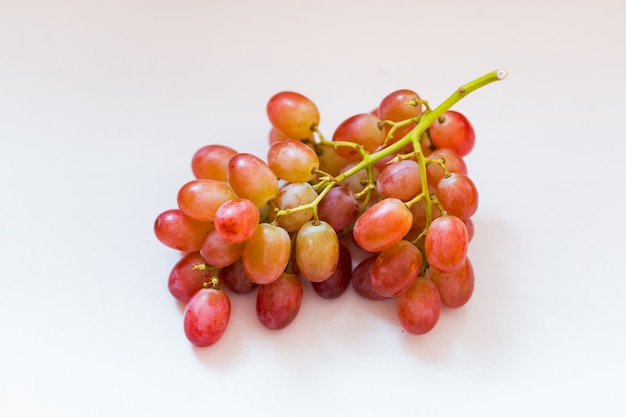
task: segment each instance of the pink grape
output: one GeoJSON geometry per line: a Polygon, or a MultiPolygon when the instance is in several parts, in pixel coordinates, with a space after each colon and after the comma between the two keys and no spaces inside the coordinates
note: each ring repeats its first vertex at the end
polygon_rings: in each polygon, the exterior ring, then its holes
{"type": "MultiPolygon", "coordinates": [[[[278,209],[289,209],[313,202],[319,196],[310,184],[305,182],[298,182],[296,183],[288,183],[280,189],[273,202],[278,209]]],[[[279,216],[277,220],[278,225],[289,232],[297,231],[301,226],[313,217],[313,208],[298,210],[288,214],[279,216]]],[[[274,220],[275,216],[275,212],[270,212],[270,219],[274,220]]]]}
{"type": "Polygon", "coordinates": [[[389,297],[398,296],[409,288],[418,276],[423,262],[420,250],[410,242],[406,240],[400,240],[398,243],[382,251],[377,257],[372,268],[371,276],[372,288],[378,293],[384,296],[389,297]]]}
{"type": "Polygon", "coordinates": [[[437,185],[436,194],[441,204],[448,214],[456,216],[462,219],[469,218],[477,211],[478,205],[478,192],[476,187],[472,180],[465,174],[458,172],[452,172],[449,176],[442,178],[437,185]]]}
{"type": "Polygon", "coordinates": [[[278,180],[266,162],[254,155],[246,153],[240,153],[230,158],[228,166],[228,176],[230,184],[232,188],[238,197],[250,200],[259,208],[264,207],[271,200],[275,197],[279,190],[278,180]]]}
{"type": "MultiPolygon", "coordinates": [[[[364,113],[352,116],[341,123],[336,129],[333,135],[332,141],[351,142],[361,146],[368,152],[373,152],[384,142],[385,134],[381,126],[381,121],[377,116],[370,113],[364,113]]],[[[360,153],[351,147],[339,146],[337,149],[337,153],[348,160],[357,161],[361,159],[360,153]]]]}
{"type": "MultiPolygon", "coordinates": [[[[418,94],[411,90],[405,89],[395,91],[387,95],[381,102],[377,110],[378,117],[382,120],[389,120],[395,122],[400,122],[408,119],[412,119],[421,115],[423,111],[423,105],[417,102],[421,99],[418,94]]],[[[415,125],[411,124],[407,126],[397,129],[393,139],[390,143],[393,143],[405,136],[415,125]]],[[[385,126],[385,133],[389,132],[390,126],[385,126]]]]}
{"type": "Polygon", "coordinates": [[[272,330],[278,330],[286,327],[293,322],[300,310],[302,304],[303,294],[303,287],[302,283],[296,274],[289,273],[285,272],[276,280],[272,283],[260,286],[257,293],[256,306],[257,317],[264,326],[272,330]]]}
{"type": "Polygon", "coordinates": [[[383,198],[387,198],[392,197],[397,198],[403,201],[408,201],[417,195],[421,190],[421,177],[419,164],[415,160],[407,159],[392,163],[387,165],[380,173],[377,180],[377,189],[383,198]]]}
{"type": "Polygon", "coordinates": [[[347,187],[343,185],[339,185],[332,188],[324,197],[320,202],[318,206],[318,213],[319,219],[327,222],[338,232],[342,230],[354,222],[359,212],[360,205],[354,197],[354,193],[347,187]]]}
{"type": "Polygon", "coordinates": [[[192,158],[192,171],[195,177],[199,179],[212,179],[222,181],[227,181],[227,168],[229,159],[238,152],[227,146],[212,144],[214,145],[208,145],[198,149],[192,158]]]}
{"type": "Polygon", "coordinates": [[[310,99],[303,95],[295,92],[285,91],[276,94],[268,100],[266,111],[271,124],[288,138],[297,139],[310,138],[312,129],[320,123],[320,117],[318,108],[310,99]]]}
{"type": "Polygon", "coordinates": [[[460,268],[465,260],[468,248],[468,237],[467,230],[463,222],[460,218],[450,215],[446,215],[433,220],[427,231],[424,244],[425,248],[426,258],[431,267],[442,272],[452,272],[460,268]]]}
{"type": "Polygon", "coordinates": [[[410,211],[401,200],[394,198],[387,198],[375,204],[369,208],[358,218],[353,229],[353,235],[356,242],[361,248],[369,252],[379,252],[392,246],[402,239],[409,231],[413,223],[413,217],[410,211]]]}
{"type": "Polygon", "coordinates": [[[403,292],[397,299],[397,314],[402,327],[408,332],[412,334],[419,335],[425,334],[434,328],[440,318],[441,302],[437,288],[433,282],[423,277],[418,277],[407,291],[403,292]]]}
{"type": "Polygon", "coordinates": [[[172,209],[159,214],[156,219],[154,225],[154,233],[159,241],[170,248],[186,252],[192,252],[200,250],[205,235],[212,226],[211,222],[202,222],[189,218],[180,209],[172,209]]]}
{"type": "Polygon", "coordinates": [[[205,288],[198,291],[189,301],[183,313],[183,323],[185,335],[190,342],[196,346],[201,347],[207,347],[212,345],[221,339],[227,328],[230,319],[231,309],[230,301],[228,297],[223,291],[212,288],[205,288]]]}
{"type": "Polygon", "coordinates": [[[446,148],[455,152],[462,157],[470,153],[474,146],[475,142],[475,132],[469,120],[462,114],[456,111],[448,110],[443,115],[433,122],[429,128],[430,137],[432,142],[436,148],[446,148]]]}
{"type": "Polygon", "coordinates": [[[334,229],[327,223],[323,221],[309,221],[302,226],[297,233],[295,242],[296,258],[296,262],[301,275],[313,282],[318,282],[323,281],[330,277],[335,270],[339,261],[339,243],[337,235],[334,229]]]}
{"type": "Polygon", "coordinates": [[[314,178],[315,172],[319,167],[319,160],[317,155],[313,149],[300,141],[290,139],[286,139],[275,143],[268,149],[267,160],[270,167],[277,177],[289,182],[307,182],[314,178]]]}
{"type": "MultiPolygon", "coordinates": [[[[444,148],[433,150],[429,157],[431,160],[443,159],[446,167],[449,172],[459,172],[467,174],[467,167],[463,158],[450,149],[444,148]]],[[[436,163],[431,163],[426,167],[427,171],[428,183],[433,186],[436,187],[439,182],[444,176],[445,173],[442,167],[436,163]]]]}
{"type": "Polygon", "coordinates": [[[340,243],[339,248],[339,260],[336,268],[329,278],[319,282],[311,282],[312,287],[319,296],[326,299],[333,299],[337,298],[343,294],[350,284],[352,272],[352,257],[348,248],[344,245],[340,243]]]}
{"type": "Polygon", "coordinates": [[[186,302],[198,291],[204,287],[204,285],[210,283],[210,272],[196,268],[195,267],[206,262],[199,252],[191,252],[186,254],[175,264],[170,273],[168,280],[168,288],[172,296],[179,301],[186,302]]]}
{"type": "Polygon", "coordinates": [[[210,222],[214,220],[217,209],[225,202],[236,198],[235,194],[228,184],[220,181],[209,179],[197,179],[188,182],[181,187],[178,193],[177,200],[180,210],[187,216],[199,221],[210,222]]]}
{"type": "Polygon", "coordinates": [[[248,239],[255,231],[260,219],[260,214],[258,209],[254,203],[247,199],[241,198],[237,198],[228,201],[221,205],[216,212],[214,220],[214,225],[217,232],[221,237],[230,242],[242,242],[248,239]]]}
{"type": "Polygon", "coordinates": [[[258,284],[268,284],[278,279],[285,270],[289,261],[291,252],[291,240],[289,234],[282,228],[266,223],[262,223],[257,226],[255,233],[247,240],[243,243],[242,263],[246,274],[250,280],[258,284]]]}
{"type": "Polygon", "coordinates": [[[200,249],[200,253],[208,264],[215,267],[220,268],[233,264],[238,259],[242,256],[243,248],[243,242],[231,242],[226,240],[219,234],[214,226],[206,234],[200,249]]]}
{"type": "Polygon", "coordinates": [[[474,273],[472,265],[468,257],[466,258],[462,266],[453,272],[445,273],[432,269],[430,273],[430,278],[437,288],[443,305],[450,308],[458,308],[466,304],[472,296],[474,288],[474,273]]]}

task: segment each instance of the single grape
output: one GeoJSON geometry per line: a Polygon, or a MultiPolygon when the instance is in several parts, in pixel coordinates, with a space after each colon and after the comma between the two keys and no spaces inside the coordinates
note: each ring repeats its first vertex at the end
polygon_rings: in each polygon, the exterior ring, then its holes
{"type": "MultiPolygon", "coordinates": [[[[467,174],[467,166],[463,158],[450,149],[442,148],[433,151],[428,157],[433,160],[442,159],[448,171],[449,172],[459,172],[467,174]]],[[[437,163],[431,163],[427,165],[427,177],[429,185],[436,187],[439,182],[444,176],[445,173],[443,168],[437,163]]]]}
{"type": "Polygon", "coordinates": [[[313,282],[318,282],[323,281],[330,277],[335,270],[339,261],[339,243],[337,235],[334,229],[327,223],[323,221],[309,221],[300,228],[297,234],[295,242],[296,257],[296,261],[299,271],[304,277],[313,282]]]}
{"type": "MultiPolygon", "coordinates": [[[[408,119],[412,119],[421,115],[423,111],[423,105],[419,102],[421,99],[417,93],[408,89],[401,89],[393,92],[387,95],[381,102],[377,110],[378,117],[382,120],[387,120],[395,122],[400,122],[408,119]]],[[[393,140],[388,143],[393,143],[405,136],[416,124],[410,124],[395,131],[393,140]]],[[[385,126],[385,135],[389,130],[391,126],[385,126]]]]}
{"type": "Polygon", "coordinates": [[[427,231],[424,243],[426,258],[431,267],[442,272],[452,272],[460,268],[465,260],[468,248],[468,236],[466,227],[462,220],[456,216],[446,215],[433,220],[427,231]]]}
{"type": "Polygon", "coordinates": [[[475,230],[474,224],[471,218],[465,218],[467,219],[462,219],[466,227],[468,235],[468,242],[471,242],[474,236],[475,230]]]}
{"type": "Polygon", "coordinates": [[[188,182],[181,187],[178,193],[177,200],[180,210],[187,216],[196,220],[207,222],[213,222],[217,209],[225,202],[236,198],[235,194],[228,184],[224,182],[211,179],[197,179],[188,182]]]}
{"type": "Polygon", "coordinates": [[[354,198],[354,194],[351,189],[344,185],[340,185],[332,188],[324,197],[320,202],[318,206],[318,213],[319,219],[327,222],[338,232],[353,223],[359,212],[359,202],[354,198]]]}
{"type": "Polygon", "coordinates": [[[441,303],[440,297],[437,289],[433,282],[423,277],[418,277],[407,291],[398,296],[397,303],[397,315],[402,326],[407,332],[417,335],[421,335],[426,333],[433,329],[440,317],[441,303]]]}
{"type": "Polygon", "coordinates": [[[288,273],[285,272],[276,280],[272,283],[260,286],[257,293],[256,306],[257,317],[264,326],[272,330],[278,330],[287,327],[296,317],[301,307],[303,296],[303,284],[296,274],[288,273]]]}
{"type": "Polygon", "coordinates": [[[207,347],[212,345],[221,339],[226,330],[230,319],[231,309],[230,301],[228,297],[223,291],[212,288],[205,288],[198,291],[189,301],[184,311],[183,318],[184,331],[187,338],[193,345],[200,347],[207,347]]]}
{"type": "Polygon", "coordinates": [[[228,289],[237,294],[246,294],[251,292],[259,286],[250,280],[245,274],[241,258],[239,258],[236,262],[220,269],[219,272],[219,282],[226,285],[228,289]]]}
{"type": "Polygon", "coordinates": [[[287,139],[287,138],[284,134],[274,127],[271,127],[271,128],[268,135],[268,141],[270,146],[279,141],[287,139]]]}
{"type": "Polygon", "coordinates": [[[357,294],[364,298],[371,300],[381,300],[389,298],[378,293],[372,287],[372,277],[371,272],[378,255],[373,255],[366,258],[359,263],[354,269],[352,273],[352,280],[351,278],[352,285],[357,294]]]}
{"type": "Polygon", "coordinates": [[[212,226],[205,236],[200,249],[200,253],[208,264],[215,267],[220,268],[230,265],[237,261],[242,256],[243,248],[243,242],[231,242],[226,240],[219,234],[214,226],[212,226]]]}
{"type": "Polygon", "coordinates": [[[421,177],[419,164],[414,160],[407,159],[389,164],[381,171],[377,179],[377,189],[383,198],[387,198],[391,197],[399,199],[403,201],[408,201],[417,195],[421,190],[421,177]]]}
{"type": "Polygon", "coordinates": [[[228,166],[228,176],[230,184],[232,188],[238,197],[249,199],[259,208],[263,207],[277,195],[279,187],[278,180],[269,166],[261,159],[254,155],[246,153],[240,153],[230,158],[228,166]]]}
{"type": "MultiPolygon", "coordinates": [[[[275,207],[282,210],[296,207],[313,202],[319,196],[310,184],[305,182],[298,182],[296,183],[287,183],[280,189],[273,202],[275,207]]],[[[294,211],[288,214],[279,216],[277,220],[278,225],[289,232],[297,231],[301,226],[313,217],[313,208],[294,211]]],[[[270,219],[274,220],[276,212],[270,211],[270,219]]]]}
{"type": "Polygon", "coordinates": [[[277,177],[289,182],[307,182],[314,178],[316,170],[319,168],[319,160],[317,155],[311,147],[297,140],[287,139],[275,143],[268,149],[267,160],[270,167],[277,177]]]}
{"type": "Polygon", "coordinates": [[[221,237],[230,242],[242,242],[248,239],[255,231],[260,219],[260,214],[258,209],[254,203],[247,199],[241,198],[238,198],[228,201],[221,205],[215,214],[214,223],[215,228],[221,237]]]}
{"type": "Polygon", "coordinates": [[[430,274],[430,278],[437,288],[443,305],[450,308],[457,308],[466,304],[472,296],[474,288],[474,273],[472,265],[468,257],[459,269],[452,272],[446,273],[441,272],[431,268],[430,274]]]}
{"type": "Polygon", "coordinates": [[[192,252],[200,250],[205,235],[212,226],[211,222],[202,222],[189,218],[180,209],[172,209],[159,214],[156,219],[154,225],[154,232],[158,240],[166,246],[178,250],[185,252],[192,252]]]}
{"type": "Polygon", "coordinates": [[[282,228],[266,223],[262,223],[257,226],[255,233],[247,240],[243,243],[242,263],[246,274],[250,280],[258,284],[268,284],[276,280],[285,270],[289,261],[291,252],[291,240],[289,234],[282,228]]]}
{"type": "Polygon", "coordinates": [[[377,257],[372,268],[371,275],[372,289],[382,295],[388,297],[398,296],[409,288],[418,276],[423,262],[422,255],[419,249],[409,241],[405,240],[401,240],[394,245],[382,251],[377,257]]]}
{"type": "Polygon", "coordinates": [[[462,219],[469,218],[477,211],[478,205],[478,192],[476,187],[472,180],[465,174],[458,172],[452,172],[449,176],[442,178],[437,185],[436,194],[441,204],[448,214],[456,216],[462,219]]]}
{"type": "Polygon", "coordinates": [[[206,284],[210,283],[211,272],[196,267],[205,263],[204,259],[199,252],[191,252],[186,254],[175,264],[170,273],[168,280],[168,288],[173,297],[178,300],[184,302],[188,302],[190,298],[206,284]]]}
{"type": "Polygon", "coordinates": [[[330,145],[316,145],[316,152],[318,156],[319,164],[319,169],[324,172],[332,176],[337,176],[340,172],[350,161],[349,161],[338,154],[336,150],[330,145]]]}
{"type": "Polygon", "coordinates": [[[352,258],[349,249],[344,245],[340,243],[339,248],[339,257],[337,267],[330,277],[320,282],[311,282],[312,287],[317,294],[323,298],[328,299],[333,299],[337,298],[343,294],[350,284],[352,269],[352,258]]]}
{"type": "Polygon", "coordinates": [[[227,146],[213,144],[202,147],[192,156],[192,171],[195,177],[199,179],[212,179],[222,181],[228,181],[227,172],[228,160],[238,152],[227,146]]]}
{"type": "Polygon", "coordinates": [[[363,249],[369,252],[379,252],[392,246],[403,238],[409,231],[413,223],[413,217],[410,211],[401,200],[394,198],[388,198],[378,202],[369,208],[358,218],[353,229],[353,235],[356,243],[363,249]]]}
{"type": "MultiPolygon", "coordinates": [[[[373,152],[384,143],[385,134],[381,126],[381,120],[377,116],[370,113],[363,113],[352,116],[341,123],[334,132],[332,140],[335,142],[342,141],[354,143],[362,147],[367,152],[373,152]]],[[[361,155],[356,149],[346,146],[338,146],[337,153],[341,156],[349,160],[358,161],[362,159],[361,155]]]]}
{"type": "MultiPolygon", "coordinates": [[[[351,190],[356,194],[361,192],[368,184],[368,174],[365,168],[358,171],[345,179],[341,184],[347,187],[351,190]]],[[[340,170],[340,175],[347,171],[351,169],[359,163],[352,160],[340,170]]],[[[372,169],[372,181],[375,182],[379,176],[380,172],[375,166],[372,169]]]]}
{"type": "MultiPolygon", "coordinates": [[[[420,232],[426,227],[427,217],[426,203],[424,199],[418,201],[411,205],[410,210],[413,217],[412,230],[420,232]]],[[[431,207],[431,221],[441,216],[441,211],[434,203],[431,207]]],[[[429,192],[432,196],[435,192],[435,189],[429,186],[429,192]]]]}
{"type": "Polygon", "coordinates": [[[320,118],[319,111],[314,103],[308,98],[301,94],[295,92],[285,91],[276,94],[268,100],[266,111],[270,122],[272,126],[284,134],[288,138],[297,139],[310,138],[312,129],[320,123],[320,118]]]}
{"type": "Polygon", "coordinates": [[[475,140],[475,133],[473,127],[464,115],[456,111],[448,110],[443,115],[433,122],[429,128],[429,132],[432,143],[438,148],[446,148],[453,151],[462,157],[470,153],[474,146],[475,140]]]}

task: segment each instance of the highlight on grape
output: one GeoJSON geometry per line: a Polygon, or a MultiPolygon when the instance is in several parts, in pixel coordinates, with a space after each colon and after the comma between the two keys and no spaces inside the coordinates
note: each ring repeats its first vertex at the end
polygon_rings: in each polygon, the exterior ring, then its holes
{"type": "Polygon", "coordinates": [[[255,293],[257,321],[268,329],[281,330],[297,319],[306,285],[310,285],[318,297],[337,299],[350,288],[366,300],[395,299],[399,326],[406,332],[417,335],[429,332],[439,321],[441,308],[459,308],[467,303],[474,290],[474,272],[467,253],[474,231],[472,219],[478,208],[478,192],[463,158],[474,148],[475,132],[466,116],[450,108],[472,91],[507,77],[504,70],[496,70],[463,85],[435,109],[415,91],[404,89],[389,93],[372,110],[347,117],[328,139],[322,134],[318,107],[308,97],[292,91],[279,92],[268,100],[267,114],[270,124],[266,159],[219,144],[205,145],[191,157],[193,179],[182,185],[177,194],[177,207],[164,210],[154,221],[154,232],[160,243],[181,252],[181,257],[169,273],[168,288],[173,297],[186,305],[183,315],[183,329],[188,341],[198,347],[208,347],[220,340],[228,328],[231,311],[230,297],[255,293]]]}

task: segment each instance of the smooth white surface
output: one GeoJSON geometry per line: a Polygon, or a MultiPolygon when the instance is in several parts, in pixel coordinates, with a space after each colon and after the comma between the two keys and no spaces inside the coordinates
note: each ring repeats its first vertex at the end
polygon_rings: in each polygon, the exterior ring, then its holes
{"type": "Polygon", "coordinates": [[[13,416],[218,415],[316,416],[495,415],[617,415],[626,411],[621,395],[626,367],[626,290],[623,155],[626,150],[624,119],[626,87],[624,3],[612,0],[590,2],[548,1],[501,2],[322,0],[314,2],[279,1],[4,1],[0,1],[0,256],[0,414],[13,416]],[[197,148],[211,142],[264,156],[269,125],[263,110],[268,97],[281,90],[298,90],[317,102],[327,136],[347,116],[374,108],[384,95],[398,88],[412,88],[436,105],[461,84],[498,67],[509,70],[509,78],[466,97],[456,108],[472,119],[478,142],[467,162],[481,197],[470,255],[476,271],[476,291],[470,303],[458,311],[445,310],[434,332],[418,338],[404,334],[395,318],[395,304],[363,301],[350,291],[336,301],[321,300],[308,288],[299,318],[283,332],[266,331],[256,320],[253,297],[232,297],[233,315],[226,336],[211,349],[193,349],[182,334],[182,308],[169,295],[165,282],[178,254],[160,245],[152,234],[155,215],[174,206],[177,189],[191,177],[190,158],[197,148]]]}

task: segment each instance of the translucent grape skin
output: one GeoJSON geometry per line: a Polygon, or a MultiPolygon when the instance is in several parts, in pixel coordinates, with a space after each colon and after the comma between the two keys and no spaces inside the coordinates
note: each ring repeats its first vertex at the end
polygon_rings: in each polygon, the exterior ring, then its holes
{"type": "Polygon", "coordinates": [[[340,243],[339,248],[339,260],[336,268],[329,278],[319,282],[311,282],[312,287],[319,296],[326,299],[334,299],[340,297],[346,290],[350,284],[352,272],[352,257],[348,248],[344,245],[340,243]]]}
{"type": "Polygon", "coordinates": [[[415,281],[408,290],[399,295],[397,299],[397,314],[402,327],[408,332],[415,335],[422,335],[432,330],[438,322],[440,316],[441,304],[440,296],[434,283],[428,279],[420,276],[415,281]]]}
{"type": "Polygon", "coordinates": [[[353,235],[356,242],[361,248],[369,252],[379,252],[392,246],[399,241],[408,233],[412,226],[413,222],[413,217],[409,209],[405,206],[401,200],[394,198],[388,198],[378,202],[369,208],[358,218],[353,229],[353,235]]]}
{"type": "Polygon", "coordinates": [[[362,297],[369,300],[383,300],[389,298],[389,297],[384,296],[377,292],[372,288],[372,276],[371,274],[373,265],[377,258],[377,254],[366,258],[359,263],[353,270],[351,282],[354,289],[357,294],[362,297]]]}
{"type": "MultiPolygon", "coordinates": [[[[443,159],[445,165],[448,172],[460,172],[467,175],[467,166],[463,158],[450,149],[442,148],[433,151],[428,157],[433,160],[443,159]]],[[[434,187],[436,187],[439,182],[444,176],[445,173],[442,167],[436,163],[430,163],[427,167],[427,175],[428,183],[434,187]]]]}
{"type": "MultiPolygon", "coordinates": [[[[305,182],[286,183],[279,191],[272,203],[279,209],[287,209],[310,203],[318,197],[318,194],[310,184],[305,182]]],[[[301,226],[313,217],[313,209],[298,210],[288,214],[279,216],[277,220],[278,225],[289,232],[297,231],[301,226]]],[[[274,221],[275,212],[270,211],[270,219],[274,221]]]]}
{"type": "Polygon", "coordinates": [[[409,288],[418,276],[423,262],[422,255],[419,249],[409,241],[405,240],[401,240],[391,247],[383,251],[377,256],[371,271],[371,281],[372,289],[378,293],[386,297],[391,297],[398,296],[409,288]]]}
{"type": "MultiPolygon", "coordinates": [[[[420,116],[423,111],[423,105],[419,103],[420,97],[416,92],[408,89],[401,89],[393,92],[387,95],[381,102],[377,110],[378,117],[382,120],[389,120],[395,122],[399,122],[420,116]]],[[[405,136],[415,125],[411,124],[397,129],[394,134],[394,138],[388,143],[393,143],[405,136]]],[[[385,126],[385,133],[389,132],[390,126],[385,126]]]]}
{"type": "Polygon", "coordinates": [[[260,219],[260,214],[258,209],[254,203],[247,199],[241,198],[237,198],[228,201],[221,205],[216,212],[214,220],[214,225],[216,230],[222,238],[230,242],[242,242],[248,239],[255,231],[260,219]]]}
{"type": "Polygon", "coordinates": [[[473,268],[469,258],[466,258],[462,266],[458,269],[452,272],[446,273],[440,272],[434,269],[430,270],[430,278],[437,288],[443,305],[449,308],[458,308],[466,304],[473,294],[475,281],[473,268]]]}
{"type": "Polygon", "coordinates": [[[478,208],[478,191],[473,181],[465,174],[458,172],[453,172],[448,176],[442,178],[437,185],[436,194],[441,204],[448,214],[456,216],[462,219],[468,218],[475,214],[478,208]]]}
{"type": "Polygon", "coordinates": [[[302,226],[297,233],[295,243],[296,257],[296,261],[300,274],[312,282],[319,282],[328,279],[335,270],[339,261],[339,243],[337,235],[334,229],[327,223],[323,221],[309,221],[302,226]]]}
{"type": "Polygon", "coordinates": [[[154,232],[158,240],[167,247],[185,252],[192,252],[200,250],[205,235],[212,228],[212,223],[208,222],[202,222],[189,218],[180,209],[171,209],[165,211],[157,216],[154,225],[154,232]]]}
{"type": "Polygon", "coordinates": [[[324,197],[320,202],[318,206],[318,213],[319,219],[327,222],[338,232],[353,223],[357,216],[359,211],[359,203],[354,197],[354,193],[346,186],[340,185],[332,188],[324,197]]]}
{"type": "Polygon", "coordinates": [[[469,120],[462,114],[456,111],[448,110],[443,115],[433,122],[429,128],[430,138],[436,148],[445,148],[450,149],[462,157],[470,153],[474,146],[475,142],[475,132],[469,120]]]}
{"type": "Polygon", "coordinates": [[[320,123],[320,115],[317,106],[307,97],[299,93],[288,91],[278,93],[271,97],[267,104],[266,110],[268,118],[272,126],[284,134],[287,138],[296,139],[302,139],[311,137],[312,129],[320,123]]]}
{"type": "Polygon", "coordinates": [[[262,285],[271,283],[278,279],[285,270],[290,259],[291,249],[291,240],[289,235],[283,228],[266,223],[262,223],[257,226],[256,230],[251,238],[244,242],[242,257],[242,263],[246,274],[251,281],[262,285]]]}
{"type": "Polygon", "coordinates": [[[452,272],[460,268],[463,264],[467,255],[468,245],[469,241],[466,227],[464,223],[460,218],[450,215],[445,215],[432,221],[426,234],[424,245],[427,260],[431,267],[442,272],[452,272]]]}
{"type": "Polygon", "coordinates": [[[250,200],[259,208],[266,206],[268,202],[274,198],[278,192],[279,186],[277,178],[265,161],[254,155],[246,153],[240,153],[230,158],[228,166],[228,178],[231,186],[238,197],[250,200]]]}
{"type": "Polygon", "coordinates": [[[199,252],[190,252],[181,257],[171,270],[168,280],[168,288],[172,296],[177,300],[184,302],[188,302],[195,293],[204,287],[205,283],[210,283],[210,272],[195,267],[206,262],[199,252]]]}
{"type": "MultiPolygon", "coordinates": [[[[334,142],[341,141],[351,142],[360,145],[368,152],[373,152],[384,143],[385,134],[381,126],[381,120],[375,115],[371,113],[362,113],[350,117],[341,123],[336,129],[332,139],[334,142]]],[[[337,148],[337,153],[348,160],[357,161],[361,159],[361,154],[356,150],[351,147],[341,146],[337,148]]]]}
{"type": "Polygon", "coordinates": [[[377,189],[383,198],[388,198],[390,197],[397,198],[403,201],[407,201],[416,196],[421,190],[421,177],[419,164],[415,160],[407,159],[389,164],[381,171],[377,179],[377,189]]]}
{"type": "Polygon", "coordinates": [[[220,269],[219,272],[219,282],[225,285],[228,289],[236,294],[247,294],[255,290],[259,285],[249,280],[245,273],[241,259],[240,257],[236,262],[220,269]]]}
{"type": "Polygon", "coordinates": [[[299,277],[295,274],[284,272],[278,279],[271,283],[266,285],[261,285],[257,293],[256,306],[257,317],[262,324],[267,328],[273,330],[283,329],[293,322],[297,316],[301,307],[303,298],[303,285],[299,277]]]}
{"type": "Polygon", "coordinates": [[[275,143],[269,148],[267,155],[267,160],[270,167],[277,177],[289,182],[306,182],[312,180],[319,166],[319,160],[317,155],[313,149],[300,141],[290,139],[286,139],[275,143]]]}
{"type": "Polygon", "coordinates": [[[194,345],[200,347],[207,347],[212,345],[221,339],[227,328],[230,319],[231,309],[230,301],[227,295],[223,291],[212,288],[205,288],[198,291],[189,301],[183,313],[183,325],[185,334],[188,340],[194,345]]]}
{"type": "Polygon", "coordinates": [[[197,179],[185,183],[179,190],[177,197],[178,206],[185,215],[198,221],[211,222],[214,220],[216,212],[221,205],[227,201],[234,199],[236,196],[232,189],[225,182],[209,179],[197,179]]]}
{"type": "Polygon", "coordinates": [[[203,147],[197,150],[192,158],[192,172],[197,179],[212,179],[222,181],[227,181],[227,168],[229,159],[237,153],[237,151],[227,146],[212,144],[203,147]]]}
{"type": "Polygon", "coordinates": [[[200,249],[200,253],[208,264],[218,268],[222,268],[232,264],[238,260],[242,255],[244,242],[230,242],[221,237],[214,226],[206,233],[202,245],[200,249]]]}

